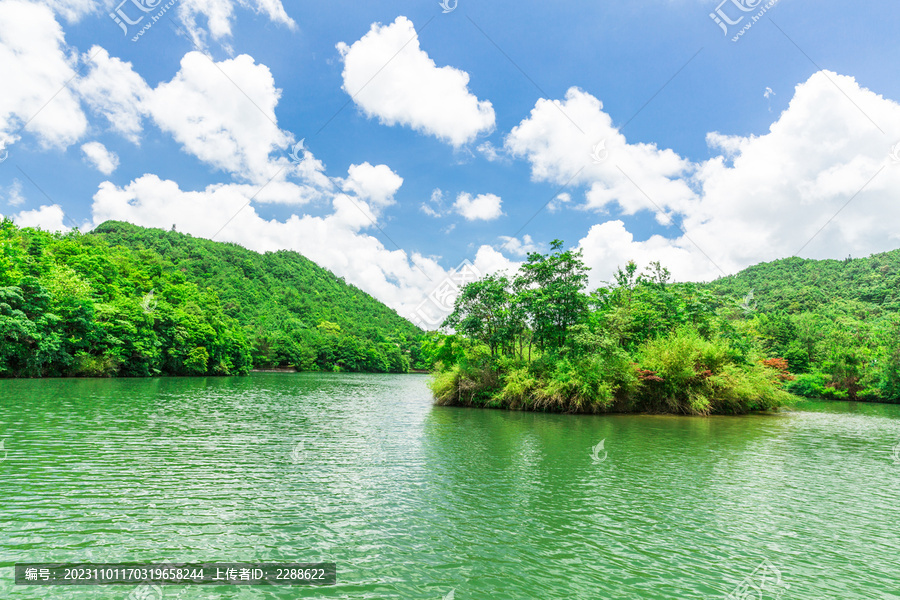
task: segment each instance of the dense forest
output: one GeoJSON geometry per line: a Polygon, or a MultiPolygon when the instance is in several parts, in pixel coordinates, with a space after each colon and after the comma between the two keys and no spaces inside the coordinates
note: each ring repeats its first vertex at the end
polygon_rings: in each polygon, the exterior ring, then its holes
{"type": "Polygon", "coordinates": [[[246,373],[254,367],[292,366],[300,370],[338,370],[401,373],[420,365],[421,330],[381,303],[295,252],[256,253],[233,244],[214,242],[171,231],[143,228],[120,222],[106,222],[87,235],[76,232],[62,234],[15,226],[9,218],[0,222],[0,377],[79,376],[223,375],[246,373]]]}
{"type": "Polygon", "coordinates": [[[703,286],[717,296],[722,307],[729,307],[736,330],[751,340],[765,356],[784,358],[795,377],[786,387],[792,393],[808,397],[891,402],[900,402],[900,249],[863,258],[836,260],[807,260],[794,257],[753,266],[735,275],[719,279],[703,286]]]}
{"type": "Polygon", "coordinates": [[[789,405],[796,396],[900,402],[900,251],[855,260],[825,261],[790,259],[760,265],[708,284],[671,283],[669,272],[657,262],[640,272],[634,262],[618,269],[613,281],[587,293],[587,270],[578,251],[562,251],[562,242],[554,241],[551,254],[532,253],[516,274],[492,274],[464,287],[444,325],[457,333],[440,339],[429,352],[437,362],[432,388],[439,404],[573,412],[640,411],[706,414],[740,413],[789,405]]]}
{"type": "Polygon", "coordinates": [[[0,377],[203,375],[245,374],[254,368],[289,367],[301,370],[392,372],[434,368],[433,390],[439,403],[576,412],[647,411],[700,414],[745,412],[782,406],[799,397],[900,402],[900,250],[859,259],[817,261],[792,258],[756,266],[706,284],[673,283],[665,267],[655,262],[642,272],[633,262],[619,268],[612,281],[588,292],[587,271],[579,253],[555,241],[549,254],[531,253],[516,274],[492,274],[464,287],[445,326],[450,333],[423,332],[377,300],[293,251],[257,253],[236,245],[117,222],[105,223],[89,233],[53,233],[16,226],[8,219],[0,221],[0,377]]]}

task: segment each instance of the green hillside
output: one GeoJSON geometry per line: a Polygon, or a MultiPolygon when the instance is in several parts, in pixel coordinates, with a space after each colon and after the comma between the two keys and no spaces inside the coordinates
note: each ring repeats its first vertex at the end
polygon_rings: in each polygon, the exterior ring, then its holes
{"type": "Polygon", "coordinates": [[[243,374],[253,367],[292,366],[302,370],[341,370],[403,373],[418,361],[421,331],[382,303],[295,252],[256,253],[236,245],[200,239],[172,231],[144,228],[120,222],[106,222],[90,233],[53,234],[39,230],[18,228],[8,219],[0,225],[0,376],[142,376],[158,374],[243,374]]]}
{"type": "Polygon", "coordinates": [[[900,249],[863,258],[838,260],[809,260],[795,257],[752,266],[735,275],[719,279],[705,286],[717,294],[743,296],[752,290],[758,307],[762,311],[778,310],[793,313],[811,310],[839,299],[857,301],[891,312],[900,312],[900,249]]]}
{"type": "Polygon", "coordinates": [[[797,378],[787,386],[790,391],[803,396],[900,402],[900,249],[863,258],[836,260],[814,260],[791,258],[755,265],[736,274],[699,286],[714,294],[732,314],[731,320],[736,330],[747,337],[768,356],[784,358],[797,378]]]}

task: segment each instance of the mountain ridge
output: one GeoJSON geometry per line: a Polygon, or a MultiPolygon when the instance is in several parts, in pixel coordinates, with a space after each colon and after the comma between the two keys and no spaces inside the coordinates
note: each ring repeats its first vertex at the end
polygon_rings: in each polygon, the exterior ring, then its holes
{"type": "Polygon", "coordinates": [[[38,229],[17,227],[9,218],[1,220],[0,231],[0,376],[92,376],[225,375],[246,373],[253,368],[291,365],[300,370],[337,370],[400,373],[419,366],[422,331],[380,301],[298,253],[285,250],[262,254],[233,243],[212,241],[177,232],[109,220],[90,232],[51,233],[38,229]]]}

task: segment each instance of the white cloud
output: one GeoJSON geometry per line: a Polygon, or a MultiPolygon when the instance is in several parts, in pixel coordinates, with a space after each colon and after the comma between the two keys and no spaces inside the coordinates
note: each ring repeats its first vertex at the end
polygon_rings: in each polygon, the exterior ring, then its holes
{"type": "Polygon", "coordinates": [[[701,188],[700,199],[685,211],[684,225],[690,236],[708,253],[724,257],[726,271],[795,253],[856,194],[860,193],[801,253],[812,258],[839,257],[851,253],[856,256],[897,248],[900,234],[894,225],[900,218],[896,192],[900,187],[900,169],[892,168],[887,157],[891,142],[900,138],[900,105],[859,86],[853,78],[822,71],[797,87],[789,106],[765,135],[753,137],[718,137],[717,144],[735,150],[732,167],[721,158],[711,159],[698,168],[696,178],[701,188]],[[868,120],[866,113],[885,130],[886,137],[868,120]],[[838,84],[854,101],[835,88],[831,80],[838,84]],[[882,167],[886,168],[867,185],[868,180],[882,167]]]}
{"type": "Polygon", "coordinates": [[[86,15],[97,12],[102,8],[101,4],[95,0],[40,0],[41,3],[54,11],[70,23],[74,23],[78,21],[86,15]]]}
{"type": "Polygon", "coordinates": [[[560,210],[567,204],[571,202],[571,195],[566,192],[562,192],[555,197],[547,206],[548,211],[552,213],[560,210]]]}
{"type": "Polygon", "coordinates": [[[344,190],[372,203],[379,208],[387,206],[393,203],[393,197],[403,183],[403,178],[396,174],[385,164],[374,166],[367,162],[360,165],[351,165],[348,170],[349,177],[342,181],[344,190]]]}
{"type": "Polygon", "coordinates": [[[616,202],[625,214],[632,214],[645,209],[654,209],[654,202],[665,209],[682,207],[695,196],[685,178],[692,169],[692,164],[671,150],[658,148],[655,144],[629,144],[624,136],[613,127],[611,117],[603,111],[601,102],[589,94],[576,88],[569,88],[565,101],[539,99],[529,117],[513,129],[506,139],[505,147],[512,155],[525,157],[531,164],[532,178],[536,181],[547,181],[562,185],[589,185],[586,207],[594,209],[603,209],[616,202]],[[604,141],[609,159],[596,164],[591,157],[593,146],[604,141]]]}
{"type": "Polygon", "coordinates": [[[424,202],[420,207],[420,210],[429,216],[434,217],[440,217],[441,214],[424,202]]]}
{"type": "Polygon", "coordinates": [[[449,66],[439,67],[420,47],[413,23],[401,15],[390,25],[373,24],[369,32],[350,46],[342,42],[336,45],[344,61],[343,88],[369,117],[377,117],[386,125],[405,125],[459,147],[475,139],[478,134],[492,131],[495,124],[495,115],[490,101],[480,100],[468,90],[469,74],[449,66]]]}
{"type": "Polygon", "coordinates": [[[420,210],[429,216],[437,218],[444,216],[444,199],[443,191],[436,187],[432,192],[431,196],[428,202],[424,203],[420,206],[420,210]]]}
{"type": "Polygon", "coordinates": [[[207,33],[215,40],[220,40],[231,36],[232,31],[231,27],[234,16],[236,4],[253,10],[258,14],[262,14],[268,17],[272,22],[285,25],[292,30],[296,29],[296,24],[287,14],[280,0],[212,0],[180,0],[178,7],[178,15],[195,44],[202,48],[206,46],[207,33]],[[198,17],[202,17],[206,22],[206,28],[200,23],[198,17]]]}
{"type": "Polygon", "coordinates": [[[674,240],[655,235],[645,241],[635,241],[633,235],[626,230],[624,223],[619,219],[592,226],[587,235],[579,241],[578,247],[583,250],[584,263],[592,269],[589,273],[591,290],[598,287],[605,281],[610,281],[617,268],[623,267],[632,260],[642,268],[654,261],[659,261],[681,280],[706,279],[719,275],[693,247],[684,247],[690,242],[682,239],[674,240]]]}
{"type": "Polygon", "coordinates": [[[500,149],[496,148],[490,141],[485,141],[477,146],[477,150],[490,162],[506,161],[506,157],[502,153],[502,148],[500,149]]]}
{"type": "Polygon", "coordinates": [[[0,1],[0,78],[4,90],[0,97],[0,147],[8,147],[19,139],[18,130],[27,123],[27,130],[37,135],[43,145],[64,148],[78,140],[87,129],[87,121],[73,92],[67,85],[74,75],[77,56],[68,54],[62,29],[49,9],[42,5],[16,0],[0,1]]]}
{"type": "Polygon", "coordinates": [[[7,193],[6,202],[9,206],[15,207],[20,206],[25,203],[25,199],[22,195],[22,183],[18,179],[14,179],[12,184],[9,188],[7,193]]]}
{"type": "Polygon", "coordinates": [[[275,111],[281,92],[275,85],[271,72],[265,65],[256,64],[251,56],[243,55],[215,64],[200,52],[190,52],[182,58],[181,69],[171,81],[162,83],[150,94],[144,105],[161,129],[171,134],[187,151],[211,165],[254,183],[264,183],[276,174],[281,167],[289,165],[285,156],[277,161],[270,160],[269,153],[286,148],[293,139],[276,125],[275,111]]]}
{"type": "Polygon", "coordinates": [[[108,150],[102,143],[96,141],[83,144],[81,148],[89,162],[102,173],[109,176],[119,165],[119,158],[117,154],[108,150]]]}
{"type": "MultiPolygon", "coordinates": [[[[9,0],[0,0],[0,80],[10,83],[8,93],[0,94],[0,147],[14,143],[18,138],[18,128],[37,113],[28,126],[45,144],[64,148],[80,140],[89,130],[79,99],[118,133],[134,143],[139,143],[145,116],[151,117],[161,130],[170,134],[185,150],[211,166],[226,171],[236,179],[257,184],[265,183],[278,172],[280,181],[291,175],[306,177],[321,170],[315,160],[306,158],[294,167],[284,155],[272,158],[271,153],[283,151],[294,139],[278,127],[275,112],[281,93],[275,86],[271,71],[245,54],[216,64],[200,52],[190,52],[181,59],[181,70],[170,80],[152,89],[130,64],[112,56],[102,47],[94,46],[82,56],[87,73],[76,78],[77,53],[68,54],[61,29],[48,8],[9,0]]],[[[309,193],[300,193],[297,204],[309,200],[309,193]]]]}
{"type": "Polygon", "coordinates": [[[34,210],[22,211],[12,217],[18,227],[28,227],[39,228],[49,231],[58,231],[65,232],[70,229],[63,222],[65,216],[62,208],[58,205],[43,205],[39,208],[34,210]]]}
{"type": "Polygon", "coordinates": [[[511,260],[497,250],[488,245],[483,245],[477,250],[475,259],[473,263],[476,268],[482,275],[486,275],[498,272],[506,272],[512,274],[520,267],[522,263],[511,260]]]}
{"type": "Polygon", "coordinates": [[[736,271],[756,263],[794,255],[812,258],[840,258],[848,255],[863,256],[900,247],[900,234],[896,227],[900,214],[896,190],[900,189],[900,166],[888,160],[891,142],[900,139],[900,105],[859,86],[853,78],[822,71],[797,87],[789,106],[764,135],[744,137],[712,133],[707,136],[710,147],[724,153],[687,170],[693,175],[683,182],[698,190],[694,198],[669,198],[667,204],[687,233],[670,240],[659,236],[637,242],[618,220],[595,225],[579,245],[584,248],[594,286],[632,258],[642,264],[659,259],[680,280],[705,280],[736,271]],[[878,123],[885,133],[874,126],[869,118],[878,123]],[[852,102],[834,84],[849,96],[852,102]]]}
{"type": "Polygon", "coordinates": [[[521,240],[517,238],[508,236],[499,236],[504,243],[499,249],[501,252],[506,251],[517,256],[523,257],[530,253],[540,251],[540,245],[534,242],[530,235],[525,234],[521,240]]]}
{"type": "Polygon", "coordinates": [[[105,117],[111,128],[136,144],[142,129],[142,118],[146,111],[144,104],[150,93],[150,89],[142,77],[133,70],[131,63],[112,57],[103,47],[95,46],[84,55],[84,60],[90,64],[90,69],[86,75],[77,81],[76,87],[87,105],[96,113],[105,117]]]}
{"type": "Polygon", "coordinates": [[[479,194],[473,198],[470,193],[459,193],[454,204],[455,211],[469,221],[482,220],[490,221],[503,215],[501,208],[502,201],[500,197],[493,194],[479,194]]]}

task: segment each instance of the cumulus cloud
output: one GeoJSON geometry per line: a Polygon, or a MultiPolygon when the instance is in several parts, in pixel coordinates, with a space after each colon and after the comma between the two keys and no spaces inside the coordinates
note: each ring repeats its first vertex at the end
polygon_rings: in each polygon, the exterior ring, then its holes
{"type": "Polygon", "coordinates": [[[65,214],[59,205],[55,204],[53,205],[43,205],[37,209],[26,211],[22,211],[12,217],[14,221],[19,227],[29,227],[40,228],[49,231],[56,231],[65,232],[70,230],[64,223],[65,214]]]}
{"type": "MultiPolygon", "coordinates": [[[[680,170],[685,174],[670,187],[658,178],[667,172],[656,169],[635,180],[636,186],[656,190],[658,204],[667,208],[686,234],[670,239],[658,236],[637,241],[619,219],[595,225],[579,244],[592,268],[592,284],[597,284],[630,259],[640,262],[661,261],[681,280],[706,280],[734,272],[755,263],[798,254],[810,258],[839,258],[847,255],[862,256],[900,247],[900,234],[894,224],[900,219],[896,190],[900,188],[900,166],[887,158],[892,142],[900,139],[900,105],[858,85],[854,78],[821,71],[796,87],[791,103],[764,135],[743,137],[713,132],[706,137],[710,148],[722,154],[680,170]],[[680,193],[679,183],[697,193],[680,193]]],[[[534,159],[533,169],[538,178],[565,178],[573,164],[560,152],[553,152],[556,133],[546,129],[547,142],[542,146],[535,135],[525,147],[534,159]]],[[[593,190],[614,187],[603,170],[592,170],[583,182],[589,186],[588,207],[601,205],[590,200],[593,190]]],[[[685,162],[677,157],[663,161],[676,166],[685,162]]],[[[616,162],[616,152],[610,151],[609,162],[616,162]]],[[[521,134],[510,143],[517,145],[522,138],[521,134]]]]}
{"type": "Polygon", "coordinates": [[[502,216],[501,206],[502,202],[500,197],[493,194],[479,194],[473,198],[471,194],[463,192],[458,195],[454,205],[455,211],[469,221],[482,220],[489,221],[502,216]]]}
{"type": "Polygon", "coordinates": [[[101,143],[96,141],[84,144],[80,147],[89,162],[102,173],[109,176],[119,166],[119,159],[118,155],[110,151],[101,143]]]}
{"type": "Polygon", "coordinates": [[[659,261],[681,280],[708,279],[721,274],[700,255],[688,240],[681,238],[674,240],[655,235],[644,241],[636,241],[621,220],[613,220],[592,226],[586,236],[579,241],[578,248],[582,250],[585,264],[593,269],[589,272],[590,287],[596,288],[606,281],[610,281],[617,268],[625,266],[630,260],[643,267],[654,261],[659,261]]]}
{"type": "Polygon", "coordinates": [[[853,78],[822,71],[797,87],[789,107],[763,136],[717,138],[716,143],[735,150],[731,166],[720,156],[699,166],[696,178],[701,188],[699,200],[685,212],[684,227],[703,249],[726,257],[732,268],[796,253],[810,239],[817,236],[804,250],[803,255],[815,258],[835,257],[834,253],[861,255],[897,247],[900,234],[893,225],[900,216],[895,190],[900,189],[900,169],[893,168],[887,156],[891,142],[900,138],[900,105],[859,86],[853,78]],[[858,193],[858,197],[818,234],[818,230],[858,193]],[[831,83],[836,82],[852,99],[852,103],[831,83]],[[868,119],[880,124],[887,136],[877,129],[868,119]]]}
{"type": "Polygon", "coordinates": [[[343,189],[358,196],[362,199],[372,203],[380,208],[392,204],[394,195],[402,185],[403,179],[386,165],[374,166],[366,162],[360,165],[351,165],[348,170],[349,176],[343,180],[343,189]]]}
{"type": "Polygon", "coordinates": [[[51,10],[45,6],[17,0],[4,0],[0,5],[0,79],[3,83],[3,92],[0,96],[0,147],[9,147],[20,138],[19,132],[23,126],[38,137],[44,146],[64,148],[78,140],[87,129],[87,121],[76,96],[67,85],[74,76],[77,56],[69,53],[64,40],[64,35],[51,10]]]}
{"type": "Polygon", "coordinates": [[[476,252],[475,260],[472,261],[474,265],[481,274],[485,275],[497,272],[501,272],[514,273],[523,263],[512,260],[496,249],[488,245],[482,245],[476,252]]]}
{"type": "Polygon", "coordinates": [[[257,64],[250,56],[244,55],[215,64],[201,52],[190,52],[182,58],[180,70],[171,81],[160,84],[149,96],[145,103],[148,111],[161,129],[171,134],[187,152],[216,167],[239,177],[258,183],[266,183],[278,170],[268,158],[272,151],[285,148],[293,140],[276,125],[275,108],[282,92],[275,87],[270,70],[265,65],[257,64]]]}
{"type": "Polygon", "coordinates": [[[475,139],[478,134],[492,131],[495,124],[495,115],[490,101],[479,99],[468,90],[469,74],[451,66],[438,67],[421,47],[413,23],[401,15],[390,25],[373,24],[369,32],[350,46],[342,42],[336,45],[344,62],[343,77],[343,88],[368,117],[376,117],[386,125],[405,125],[459,147],[475,139]]]}
{"type": "MultiPolygon", "coordinates": [[[[11,0],[0,1],[0,80],[7,84],[0,96],[0,148],[8,147],[19,139],[23,124],[47,146],[66,148],[88,133],[88,123],[81,104],[105,121],[109,129],[139,144],[145,118],[151,118],[161,130],[171,135],[187,153],[239,180],[261,185],[282,170],[281,178],[297,173],[301,178],[320,170],[314,161],[305,159],[293,167],[285,156],[272,158],[271,153],[285,150],[294,138],[278,127],[275,112],[281,94],[269,69],[246,55],[215,63],[199,52],[190,52],[181,59],[180,69],[171,79],[151,88],[129,63],[111,56],[107,50],[97,45],[81,56],[86,73],[77,76],[78,55],[65,44],[63,33],[52,12],[44,6],[11,0]]],[[[300,194],[298,202],[306,201],[309,194],[300,194]]]]}
{"type": "Polygon", "coordinates": [[[598,99],[577,88],[569,88],[564,101],[540,99],[528,117],[512,130],[505,140],[506,151],[529,161],[533,180],[552,182],[559,185],[589,185],[586,207],[601,210],[616,203],[626,215],[654,207],[653,201],[665,210],[669,208],[679,209],[695,197],[686,179],[694,166],[670,149],[660,149],[654,144],[629,144],[624,136],[613,126],[611,117],[603,111],[603,105],[598,99]],[[591,156],[595,145],[605,144],[606,160],[595,162],[591,156]]]}
{"type": "Polygon", "coordinates": [[[131,63],[110,56],[107,50],[95,45],[90,51],[84,54],[84,60],[91,65],[86,75],[78,80],[75,86],[85,102],[94,113],[103,116],[108,123],[109,127],[131,141],[137,143],[142,129],[142,118],[146,111],[144,103],[149,96],[151,90],[142,77],[133,70],[131,63]]]}

